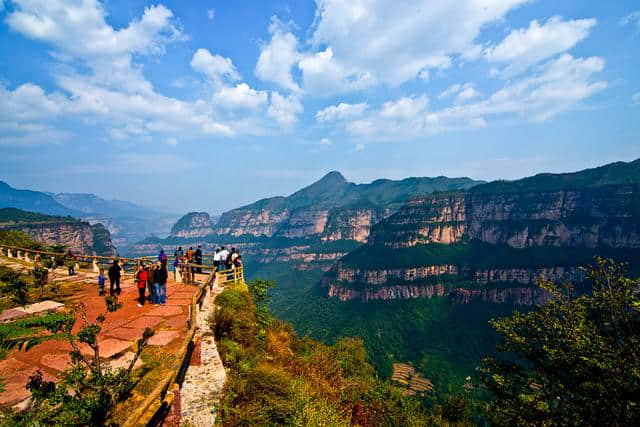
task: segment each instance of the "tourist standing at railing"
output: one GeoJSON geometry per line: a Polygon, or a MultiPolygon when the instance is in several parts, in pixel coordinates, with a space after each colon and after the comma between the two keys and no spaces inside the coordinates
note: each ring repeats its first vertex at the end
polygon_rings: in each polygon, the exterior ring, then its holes
{"type": "Polygon", "coordinates": [[[199,274],[203,273],[202,272],[202,267],[199,267],[202,265],[203,259],[202,253],[201,246],[197,246],[197,248],[195,252],[195,262],[198,266],[195,271],[199,274]]]}
{"type": "Polygon", "coordinates": [[[237,256],[234,261],[234,268],[236,268],[237,269],[242,267],[243,265],[243,263],[242,258],[240,254],[237,254],[237,256]]]}
{"type": "Polygon", "coordinates": [[[184,255],[184,253],[181,246],[179,246],[177,250],[174,252],[174,256],[177,258],[182,258],[184,255]]]}
{"type": "Polygon", "coordinates": [[[139,294],[139,298],[138,307],[143,307],[145,302],[145,291],[147,284],[148,276],[143,263],[140,263],[134,277],[135,277],[134,281],[137,285],[138,290],[139,294]]]}
{"type": "Polygon", "coordinates": [[[114,294],[114,284],[115,286],[115,293],[120,296],[121,290],[120,288],[121,272],[122,269],[119,264],[119,260],[115,259],[113,262],[112,266],[109,268],[108,275],[110,283],[110,295],[113,296],[114,294]]]}
{"type": "MultiPolygon", "coordinates": [[[[157,304],[157,296],[155,290],[154,272],[155,268],[154,269],[154,264],[150,262],[146,267],[147,277],[148,298],[149,304],[157,304]]],[[[162,264],[162,260],[158,260],[162,264]]]]}
{"type": "Polygon", "coordinates": [[[166,286],[168,278],[168,273],[166,267],[160,262],[158,262],[156,270],[154,272],[154,282],[156,287],[157,303],[164,305],[166,304],[166,286]]]}
{"type": "Polygon", "coordinates": [[[216,271],[216,273],[219,269],[220,263],[220,249],[218,248],[216,248],[213,259],[214,271],[216,271]]]}
{"type": "Polygon", "coordinates": [[[75,275],[75,257],[72,252],[73,251],[69,250],[65,261],[68,268],[68,272],[69,276],[71,276],[75,275]]]}
{"type": "Polygon", "coordinates": [[[158,256],[157,260],[162,262],[166,264],[166,262],[168,258],[164,250],[162,249],[161,249],[158,256]]]}
{"type": "Polygon", "coordinates": [[[225,260],[225,267],[227,270],[232,269],[233,265],[233,257],[235,250],[233,247],[231,251],[227,253],[225,260]]]}
{"type": "Polygon", "coordinates": [[[187,257],[188,261],[193,262],[194,258],[194,252],[193,247],[190,247],[188,251],[187,252],[187,257]]]}
{"type": "Polygon", "coordinates": [[[99,270],[98,280],[99,292],[99,296],[104,296],[105,292],[104,287],[106,279],[104,275],[104,268],[101,267],[99,270]]]}
{"type": "Polygon", "coordinates": [[[224,246],[222,246],[220,252],[219,251],[220,264],[222,271],[226,268],[228,269],[228,267],[226,267],[227,258],[228,258],[230,253],[229,252],[224,246]]]}

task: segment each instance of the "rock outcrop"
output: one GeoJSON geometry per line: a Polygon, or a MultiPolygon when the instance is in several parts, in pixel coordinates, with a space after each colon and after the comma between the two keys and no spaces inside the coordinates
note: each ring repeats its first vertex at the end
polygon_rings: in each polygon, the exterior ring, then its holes
{"type": "Polygon", "coordinates": [[[192,212],[185,215],[177,221],[171,230],[170,237],[181,237],[185,238],[204,237],[214,233],[212,221],[208,213],[204,212],[192,212]]]}
{"type": "Polygon", "coordinates": [[[618,163],[570,174],[544,174],[511,182],[498,181],[462,191],[436,193],[413,198],[393,214],[373,226],[366,245],[346,257],[324,277],[322,283],[330,297],[372,299],[369,295],[385,295],[391,299],[401,297],[414,298],[418,293],[412,291],[418,284],[447,274],[448,284],[467,283],[469,288],[458,286],[448,294],[451,302],[464,303],[474,300],[516,304],[537,304],[545,301],[546,293],[532,286],[540,280],[559,282],[582,282],[585,274],[578,268],[597,254],[613,254],[635,264],[640,253],[640,160],[628,163],[618,163]]]}
{"type": "Polygon", "coordinates": [[[480,301],[484,303],[505,304],[530,306],[535,305],[539,306],[544,304],[551,299],[551,295],[543,289],[534,287],[511,287],[507,288],[473,289],[457,288],[448,293],[449,302],[456,304],[467,304],[473,301],[480,301]]]}
{"type": "Polygon", "coordinates": [[[91,225],[87,222],[68,217],[62,217],[38,214],[11,208],[0,209],[0,229],[6,229],[19,230],[29,235],[36,241],[50,245],[57,244],[65,245],[69,249],[76,253],[91,255],[116,256],[117,252],[111,241],[109,231],[100,224],[91,225]]]}
{"type": "Polygon", "coordinates": [[[315,183],[287,197],[277,197],[261,200],[253,204],[223,213],[215,229],[216,234],[239,236],[244,235],[296,238],[319,238],[326,241],[347,240],[366,242],[372,225],[396,211],[410,197],[438,191],[464,189],[482,183],[468,178],[409,178],[401,181],[381,180],[359,185],[348,182],[339,172],[331,172],[315,183]]]}
{"type": "Polygon", "coordinates": [[[634,218],[638,196],[638,186],[634,184],[606,186],[602,188],[548,191],[532,190],[514,193],[486,193],[470,191],[464,194],[439,194],[413,199],[386,221],[372,231],[370,244],[381,244],[397,248],[409,247],[421,244],[436,243],[450,244],[467,240],[476,240],[487,243],[518,248],[543,246],[596,248],[603,246],[618,248],[640,248],[640,223],[634,218]]]}

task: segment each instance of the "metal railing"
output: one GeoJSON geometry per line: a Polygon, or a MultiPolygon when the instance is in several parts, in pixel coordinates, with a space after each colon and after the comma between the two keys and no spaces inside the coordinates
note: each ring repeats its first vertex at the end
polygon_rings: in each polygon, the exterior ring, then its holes
{"type": "MultiPolygon", "coordinates": [[[[106,267],[111,264],[114,260],[119,260],[124,273],[132,273],[141,262],[148,263],[155,263],[158,257],[146,256],[132,258],[128,257],[91,255],[73,253],[73,259],[76,263],[85,262],[92,264],[92,270],[97,273],[100,267],[106,267]]],[[[0,245],[0,255],[4,255],[29,262],[35,262],[35,255],[40,255],[41,259],[48,257],[51,259],[69,259],[68,253],[47,251],[4,245],[0,245]]],[[[197,269],[211,272],[215,270],[214,264],[200,264],[190,263],[189,267],[193,270],[197,269]]],[[[171,267],[176,258],[172,256],[167,256],[167,268],[171,267]]]]}
{"type": "MultiPolygon", "coordinates": [[[[212,290],[214,286],[223,286],[231,284],[244,284],[244,271],[242,267],[219,271],[215,271],[214,266],[194,265],[194,267],[210,269],[210,273],[193,296],[189,308],[189,315],[187,319],[187,332],[173,362],[164,378],[129,416],[122,425],[128,427],[154,425],[159,425],[173,403],[189,363],[192,351],[195,346],[195,337],[198,315],[207,292],[212,290]]],[[[36,254],[56,256],[64,256],[64,253],[51,252],[0,245],[0,255],[4,255],[5,250],[16,250],[16,255],[8,251],[7,255],[29,261],[28,254],[36,254]],[[17,256],[22,253],[26,255],[17,256]]],[[[150,261],[144,258],[132,258],[110,257],[87,255],[74,255],[78,258],[102,259],[134,261],[136,266],[140,261],[150,261]]]]}

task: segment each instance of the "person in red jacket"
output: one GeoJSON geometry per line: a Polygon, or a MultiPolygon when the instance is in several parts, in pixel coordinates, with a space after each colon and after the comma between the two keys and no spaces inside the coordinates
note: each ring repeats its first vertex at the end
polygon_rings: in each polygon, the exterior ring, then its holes
{"type": "Polygon", "coordinates": [[[145,270],[143,262],[142,264],[141,262],[135,274],[135,280],[139,293],[139,300],[138,307],[143,307],[145,300],[145,291],[148,279],[147,271],[145,270]]]}

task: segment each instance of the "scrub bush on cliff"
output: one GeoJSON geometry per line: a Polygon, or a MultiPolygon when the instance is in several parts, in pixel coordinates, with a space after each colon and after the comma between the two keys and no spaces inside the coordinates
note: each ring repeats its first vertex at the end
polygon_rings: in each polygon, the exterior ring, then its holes
{"type": "Polygon", "coordinates": [[[627,277],[625,265],[596,257],[595,264],[587,269],[587,287],[583,289],[562,288],[550,282],[541,285],[554,295],[554,300],[537,310],[526,314],[516,312],[510,317],[492,321],[493,326],[504,339],[499,349],[503,357],[485,359],[479,376],[496,398],[484,406],[485,413],[493,425],[640,425],[640,298],[638,294],[638,281],[627,277]]]}

